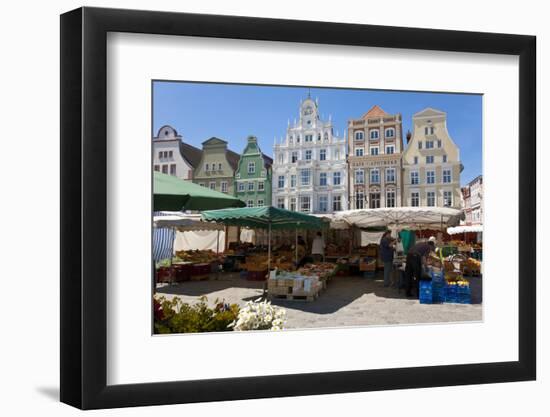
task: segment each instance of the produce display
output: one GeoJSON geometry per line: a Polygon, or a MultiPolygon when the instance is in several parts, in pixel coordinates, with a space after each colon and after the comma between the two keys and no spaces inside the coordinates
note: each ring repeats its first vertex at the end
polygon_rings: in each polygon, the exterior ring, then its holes
{"type": "Polygon", "coordinates": [[[266,255],[260,254],[253,255],[247,255],[245,263],[241,264],[241,268],[247,271],[259,272],[262,271],[267,271],[268,267],[268,257],[266,253],[266,255]]]}
{"type": "Polygon", "coordinates": [[[348,244],[342,245],[337,245],[333,243],[329,243],[328,245],[327,243],[325,250],[326,256],[332,257],[339,256],[346,256],[348,251],[347,248],[348,248],[348,244]]]}
{"type": "Polygon", "coordinates": [[[176,256],[175,262],[203,263],[210,263],[219,260],[219,256],[213,251],[209,250],[183,250],[175,252],[176,256]]]}
{"type": "Polygon", "coordinates": [[[312,301],[317,298],[318,295],[322,288],[322,283],[318,276],[311,275],[311,276],[306,275],[296,272],[280,271],[274,272],[273,270],[268,281],[268,295],[272,298],[281,298],[291,300],[301,300],[312,301]]]}
{"type": "Polygon", "coordinates": [[[337,267],[335,264],[326,262],[320,262],[318,263],[307,264],[300,268],[299,268],[297,272],[305,276],[315,276],[322,280],[327,280],[335,274],[337,267]]]}

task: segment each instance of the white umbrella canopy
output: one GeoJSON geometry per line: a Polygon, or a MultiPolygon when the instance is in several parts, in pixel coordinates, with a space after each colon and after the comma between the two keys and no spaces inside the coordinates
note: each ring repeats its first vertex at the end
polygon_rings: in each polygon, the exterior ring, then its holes
{"type": "Polygon", "coordinates": [[[451,227],[447,228],[447,233],[450,235],[466,233],[475,232],[473,233],[483,232],[483,226],[481,225],[463,225],[461,226],[451,227]]]}
{"type": "Polygon", "coordinates": [[[361,228],[387,226],[396,226],[405,228],[413,228],[416,226],[450,226],[458,224],[463,215],[461,210],[445,207],[394,207],[392,208],[362,209],[344,211],[336,213],[335,218],[336,221],[344,221],[349,224],[361,228]]]}
{"type": "Polygon", "coordinates": [[[154,226],[158,228],[172,228],[182,232],[188,231],[224,230],[224,225],[202,221],[200,214],[187,214],[179,212],[159,212],[163,215],[154,216],[153,221],[154,226]]]}

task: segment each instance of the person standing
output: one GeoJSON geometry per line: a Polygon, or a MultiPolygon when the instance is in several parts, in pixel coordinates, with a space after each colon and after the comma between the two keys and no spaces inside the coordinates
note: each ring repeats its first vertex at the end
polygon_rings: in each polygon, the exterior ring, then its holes
{"type": "Polygon", "coordinates": [[[420,279],[422,279],[423,270],[426,263],[427,256],[431,253],[435,251],[435,237],[431,236],[427,242],[418,243],[411,247],[407,254],[405,274],[406,276],[406,295],[411,298],[412,294],[412,288],[414,283],[417,297],[419,293],[418,288],[420,279]]]}
{"type": "Polygon", "coordinates": [[[394,249],[394,240],[391,236],[391,231],[387,230],[382,236],[380,243],[380,257],[383,262],[384,266],[384,287],[389,287],[391,283],[391,275],[393,267],[394,249]]]}
{"type": "Polygon", "coordinates": [[[325,242],[321,232],[317,232],[316,236],[313,241],[312,244],[312,249],[311,251],[314,261],[319,262],[323,260],[324,258],[325,242]]]}

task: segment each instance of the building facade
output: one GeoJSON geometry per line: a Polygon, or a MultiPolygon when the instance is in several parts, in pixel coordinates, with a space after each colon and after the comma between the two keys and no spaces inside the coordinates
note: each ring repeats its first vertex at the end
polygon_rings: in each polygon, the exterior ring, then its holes
{"type": "Polygon", "coordinates": [[[246,203],[247,207],[253,207],[270,206],[272,202],[272,159],[262,153],[257,141],[257,137],[252,136],[247,137],[247,144],[243,152],[240,157],[235,174],[235,193],[234,195],[246,203]]]}
{"type": "Polygon", "coordinates": [[[198,164],[201,158],[202,152],[201,150],[183,142],[181,137],[173,127],[166,125],[159,129],[158,133],[153,139],[153,169],[157,171],[177,177],[186,180],[192,180],[194,171],[198,164]]]}
{"type": "Polygon", "coordinates": [[[328,213],[347,209],[347,179],[346,146],[345,139],[336,138],[331,120],[322,121],[319,113],[318,102],[308,97],[300,103],[299,114],[299,120],[288,124],[286,136],[281,142],[274,145],[273,154],[273,197],[272,204],[277,207],[297,211],[312,213],[328,213]]]}
{"type": "Polygon", "coordinates": [[[483,224],[483,177],[479,175],[462,188],[463,208],[465,215],[465,221],[466,225],[483,224]]]}
{"type": "Polygon", "coordinates": [[[214,137],[203,142],[202,156],[194,172],[193,178],[193,182],[205,187],[228,194],[234,195],[234,174],[238,164],[239,159],[239,155],[227,149],[227,141],[214,137]]]}
{"type": "Polygon", "coordinates": [[[389,207],[397,207],[402,205],[402,163],[401,158],[403,150],[402,129],[402,118],[401,114],[390,115],[376,105],[358,119],[352,119],[348,121],[348,167],[349,193],[348,197],[350,208],[355,209],[389,207]]]}
{"type": "Polygon", "coordinates": [[[407,137],[408,143],[403,155],[403,206],[431,206],[461,208],[461,200],[460,175],[462,169],[459,150],[448,133],[446,121],[446,113],[428,107],[413,116],[413,130],[412,135],[407,137]]]}

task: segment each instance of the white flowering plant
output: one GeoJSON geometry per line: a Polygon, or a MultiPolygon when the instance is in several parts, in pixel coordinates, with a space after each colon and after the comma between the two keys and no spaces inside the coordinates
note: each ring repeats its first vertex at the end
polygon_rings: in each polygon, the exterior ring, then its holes
{"type": "Polygon", "coordinates": [[[262,301],[259,299],[252,302],[251,301],[247,302],[245,306],[241,308],[237,317],[229,326],[233,328],[235,331],[258,330],[267,330],[278,331],[283,329],[286,317],[286,310],[280,307],[274,306],[266,300],[262,301]]]}

